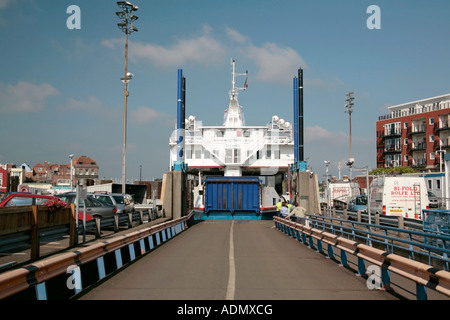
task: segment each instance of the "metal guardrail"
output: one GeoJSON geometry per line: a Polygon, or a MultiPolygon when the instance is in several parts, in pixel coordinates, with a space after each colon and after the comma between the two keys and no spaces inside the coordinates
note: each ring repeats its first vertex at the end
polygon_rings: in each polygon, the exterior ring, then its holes
{"type": "Polygon", "coordinates": [[[35,299],[40,300],[72,298],[91,285],[113,273],[130,262],[150,251],[186,229],[189,221],[193,215],[193,211],[189,215],[146,228],[139,229],[123,235],[97,242],[86,247],[79,247],[72,251],[64,252],[22,267],[0,274],[0,299],[11,297],[22,299],[35,299]],[[97,277],[92,278],[95,273],[97,277]]]}
{"type": "MultiPolygon", "coordinates": [[[[419,230],[422,230],[423,226],[423,222],[419,220],[405,218],[401,216],[389,216],[381,215],[373,212],[370,216],[370,223],[386,225],[399,228],[407,228],[419,230]]],[[[356,212],[345,210],[337,210],[332,207],[331,213],[326,213],[322,216],[335,217],[341,217],[346,220],[351,219],[360,222],[369,222],[369,216],[367,212],[363,211],[356,212]]]]}
{"type": "Polygon", "coordinates": [[[318,251],[323,253],[322,246],[324,242],[328,247],[327,253],[330,258],[334,258],[333,248],[340,249],[340,259],[342,265],[348,265],[347,258],[347,252],[358,257],[358,274],[366,275],[365,260],[376,265],[381,269],[381,281],[385,288],[391,287],[389,270],[409,279],[415,281],[417,290],[417,299],[422,300],[427,299],[426,287],[431,288],[450,297],[450,274],[448,270],[450,237],[410,230],[404,230],[385,226],[355,222],[348,226],[348,220],[311,215],[307,215],[300,223],[279,217],[274,217],[274,221],[277,228],[309,246],[314,248],[314,240],[316,240],[318,251]],[[417,259],[417,255],[423,251],[447,266],[447,270],[434,267],[430,265],[413,259],[417,259]],[[443,247],[432,246],[417,241],[417,237],[438,239],[444,243],[443,247]],[[390,236],[385,232],[389,231],[406,232],[411,235],[406,238],[390,236]],[[395,247],[398,251],[405,250],[410,253],[408,257],[401,256],[399,252],[392,253],[395,247]],[[375,232],[375,228],[381,230],[387,230],[382,232],[375,232]],[[384,249],[373,247],[376,243],[384,249]],[[404,245],[400,246],[393,243],[395,241],[404,245]]]}
{"type": "MultiPolygon", "coordinates": [[[[40,257],[39,248],[41,244],[62,239],[71,233],[71,228],[74,228],[75,231],[72,236],[68,247],[86,242],[86,233],[94,233],[97,240],[103,236],[102,231],[113,228],[114,233],[118,232],[120,228],[124,226],[130,228],[136,223],[141,224],[153,221],[158,218],[158,212],[150,209],[139,209],[139,211],[122,215],[118,215],[108,218],[96,218],[92,220],[86,221],[85,226],[81,219],[77,228],[75,225],[74,218],[72,224],[63,224],[49,227],[41,226],[34,229],[34,232],[38,235],[34,236],[32,228],[17,232],[12,233],[0,234],[0,252],[16,252],[25,248],[34,248],[34,253],[29,254],[31,259],[36,259],[40,257]]],[[[0,265],[0,270],[3,268],[0,265]]]]}

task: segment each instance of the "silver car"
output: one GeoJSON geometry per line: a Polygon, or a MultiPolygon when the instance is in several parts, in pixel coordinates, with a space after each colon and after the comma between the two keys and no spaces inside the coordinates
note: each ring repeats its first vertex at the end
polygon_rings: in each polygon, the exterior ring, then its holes
{"type": "Polygon", "coordinates": [[[125,214],[130,213],[135,211],[135,204],[133,199],[130,194],[112,193],[94,193],[90,195],[108,205],[113,205],[117,206],[117,214],[125,214]]]}
{"type": "MultiPolygon", "coordinates": [[[[78,203],[79,212],[83,212],[84,205],[86,208],[86,213],[94,217],[98,217],[103,218],[113,217],[117,212],[117,206],[113,205],[108,205],[96,199],[92,195],[87,195],[87,199],[79,199],[79,205],[78,203]]],[[[76,193],[65,193],[57,196],[62,200],[65,201],[67,204],[76,203],[76,193]]]]}

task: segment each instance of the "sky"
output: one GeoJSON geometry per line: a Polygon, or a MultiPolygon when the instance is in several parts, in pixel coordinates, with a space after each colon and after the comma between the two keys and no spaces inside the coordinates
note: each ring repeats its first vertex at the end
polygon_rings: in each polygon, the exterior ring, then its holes
{"type": "MultiPolygon", "coordinates": [[[[128,71],[135,75],[130,83],[127,110],[127,179],[156,180],[169,170],[169,138],[175,127],[177,114],[177,71],[181,68],[186,79],[186,116],[193,115],[207,125],[221,125],[229,100],[228,93],[231,87],[231,59],[235,60],[238,73],[248,71],[248,90],[239,94],[247,125],[266,125],[274,114],[293,123],[293,79],[302,67],[304,79],[304,154],[309,166],[322,180],[325,173],[325,161],[330,161],[329,173],[336,176],[349,173],[345,164],[349,157],[349,117],[345,107],[346,92],[354,92],[354,105],[351,117],[352,153],[356,167],[376,168],[376,122],[379,116],[389,113],[389,106],[450,93],[450,18],[450,1],[446,0],[370,0],[311,1],[301,0],[132,0],[139,8],[135,14],[140,18],[133,24],[140,30],[129,35],[128,71]]],[[[0,163],[28,164],[49,163],[70,164],[69,154],[90,156],[100,167],[99,178],[120,179],[122,171],[123,119],[123,87],[125,34],[118,28],[117,2],[109,0],[0,0],[0,163]],[[79,8],[79,14],[69,9],[72,4],[79,8]]]]}

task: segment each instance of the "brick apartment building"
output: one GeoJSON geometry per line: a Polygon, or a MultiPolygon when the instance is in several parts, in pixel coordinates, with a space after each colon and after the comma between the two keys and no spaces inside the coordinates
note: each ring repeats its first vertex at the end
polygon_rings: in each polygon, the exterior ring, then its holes
{"type": "MultiPolygon", "coordinates": [[[[50,183],[55,186],[70,186],[70,178],[71,164],[49,164],[48,162],[44,162],[44,164],[37,163],[33,168],[33,180],[36,182],[43,182],[50,183]]],[[[99,167],[93,159],[84,155],[73,159],[73,165],[74,171],[72,176],[73,180],[73,185],[75,186],[77,181],[81,181],[83,185],[90,185],[94,184],[94,180],[98,179],[99,167]]]]}
{"type": "Polygon", "coordinates": [[[444,164],[442,152],[450,152],[450,94],[439,96],[406,103],[389,107],[391,114],[380,116],[376,124],[377,144],[377,167],[388,167],[407,166],[413,168],[418,172],[439,172],[441,163],[444,164]]]}
{"type": "MultiPolygon", "coordinates": [[[[13,164],[8,164],[0,165],[0,192],[16,191],[18,185],[29,182],[42,183],[50,184],[54,186],[70,186],[71,170],[71,164],[51,164],[45,161],[44,164],[38,163],[32,169],[24,164],[18,168],[13,164]],[[17,177],[16,185],[11,185],[11,177],[17,177]]],[[[99,171],[99,167],[93,159],[84,155],[73,159],[73,172],[72,176],[73,180],[73,186],[75,186],[78,182],[83,185],[93,185],[98,178],[99,171]]]]}

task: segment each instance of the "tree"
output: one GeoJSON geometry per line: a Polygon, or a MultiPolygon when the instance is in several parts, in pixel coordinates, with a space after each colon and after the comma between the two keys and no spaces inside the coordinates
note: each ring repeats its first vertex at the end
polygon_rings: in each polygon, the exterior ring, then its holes
{"type": "Polygon", "coordinates": [[[393,174],[400,174],[415,173],[417,172],[413,169],[409,167],[405,166],[398,166],[400,167],[386,168],[378,168],[374,169],[369,172],[369,175],[374,175],[393,174]]]}

